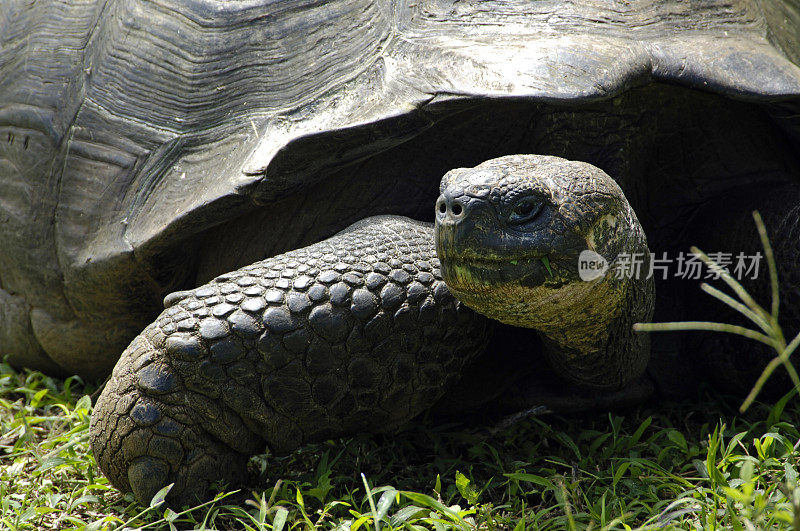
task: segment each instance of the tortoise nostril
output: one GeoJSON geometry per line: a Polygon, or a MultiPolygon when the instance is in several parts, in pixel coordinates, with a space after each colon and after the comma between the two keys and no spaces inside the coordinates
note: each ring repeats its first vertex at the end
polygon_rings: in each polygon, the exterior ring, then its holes
{"type": "Polygon", "coordinates": [[[445,202],[440,202],[438,206],[438,209],[440,213],[445,214],[447,210],[447,206],[446,206],[445,202]]]}
{"type": "Polygon", "coordinates": [[[452,210],[453,214],[457,216],[461,214],[463,210],[461,205],[458,203],[454,203],[452,207],[452,210]]]}

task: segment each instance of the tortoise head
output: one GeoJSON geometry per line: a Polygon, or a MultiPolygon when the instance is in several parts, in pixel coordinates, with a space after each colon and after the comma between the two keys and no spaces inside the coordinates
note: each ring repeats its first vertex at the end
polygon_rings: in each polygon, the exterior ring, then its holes
{"type": "Polygon", "coordinates": [[[505,323],[548,331],[561,328],[566,320],[592,320],[592,316],[604,314],[604,321],[623,303],[625,286],[612,267],[602,270],[588,279],[579,269],[581,253],[588,251],[602,264],[613,264],[622,254],[647,253],[647,244],[642,230],[621,189],[607,174],[592,165],[551,156],[513,155],[491,160],[472,168],[453,169],[441,181],[441,194],[436,204],[436,247],[445,281],[458,298],[481,313],[505,323]]]}

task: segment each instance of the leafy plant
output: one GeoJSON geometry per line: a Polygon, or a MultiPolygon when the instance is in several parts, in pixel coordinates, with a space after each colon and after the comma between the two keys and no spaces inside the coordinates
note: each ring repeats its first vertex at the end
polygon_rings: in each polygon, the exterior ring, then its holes
{"type": "Polygon", "coordinates": [[[775,259],[765,226],[759,212],[754,210],[753,217],[764,249],[769,271],[771,291],[771,306],[769,311],[760,306],[730,273],[696,247],[691,247],[691,252],[697,256],[731,288],[739,300],[705,283],[700,286],[702,290],[727,305],[752,322],[759,330],[726,323],[695,321],[660,323],[636,323],[633,328],[638,331],[710,331],[737,334],[763,343],[775,350],[776,356],[765,367],[740,408],[742,413],[751,405],[769,378],[778,366],[784,366],[796,390],[800,392],[800,379],[789,358],[800,344],[800,331],[788,344],[778,321],[780,303],[779,284],[775,259]]]}

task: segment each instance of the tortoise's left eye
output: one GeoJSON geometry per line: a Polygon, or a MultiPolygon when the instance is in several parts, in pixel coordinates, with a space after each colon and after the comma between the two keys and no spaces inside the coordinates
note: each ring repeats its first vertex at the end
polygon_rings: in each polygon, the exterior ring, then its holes
{"type": "Polygon", "coordinates": [[[515,204],[507,221],[512,225],[520,225],[528,222],[536,218],[542,210],[543,205],[540,199],[533,197],[527,197],[520,200],[515,204]]]}

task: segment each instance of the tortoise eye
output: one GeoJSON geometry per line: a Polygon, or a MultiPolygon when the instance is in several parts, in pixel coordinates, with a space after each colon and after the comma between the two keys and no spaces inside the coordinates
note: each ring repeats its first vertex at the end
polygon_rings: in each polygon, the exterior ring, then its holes
{"type": "Polygon", "coordinates": [[[542,210],[543,204],[538,198],[528,197],[520,200],[513,208],[508,220],[511,225],[519,225],[530,221],[536,218],[542,210]]]}

